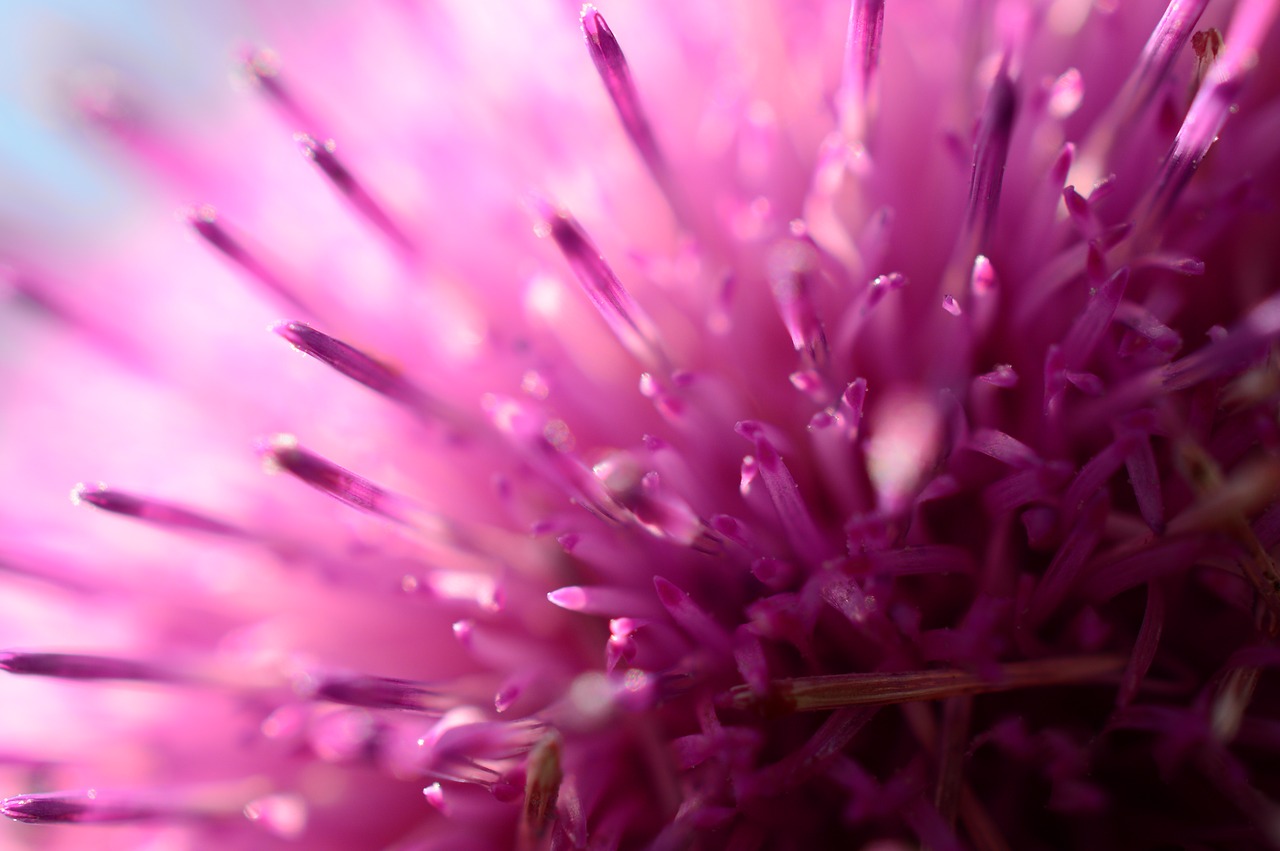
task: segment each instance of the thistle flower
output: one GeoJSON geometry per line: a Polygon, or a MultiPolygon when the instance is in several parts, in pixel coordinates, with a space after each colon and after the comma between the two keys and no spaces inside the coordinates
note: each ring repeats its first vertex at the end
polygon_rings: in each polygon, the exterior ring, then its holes
{"type": "Polygon", "coordinates": [[[1276,131],[1280,120],[1275,1],[914,3],[812,1],[731,7],[686,1],[573,12],[560,3],[387,5],[254,14],[265,45],[243,51],[236,102],[189,123],[158,118],[144,85],[81,86],[76,103],[114,163],[148,183],[148,210],[195,203],[178,223],[115,227],[110,247],[10,238],[3,436],[3,785],[8,842],[38,848],[1255,848],[1280,846],[1277,697],[1268,670],[1280,661],[1280,421],[1276,131]]]}

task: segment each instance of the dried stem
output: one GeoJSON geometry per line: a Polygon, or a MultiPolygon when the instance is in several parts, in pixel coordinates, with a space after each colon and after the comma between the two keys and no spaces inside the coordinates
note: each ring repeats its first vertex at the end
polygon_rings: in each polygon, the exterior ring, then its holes
{"type": "Polygon", "coordinates": [[[769,696],[761,700],[746,685],[734,687],[728,694],[728,706],[741,709],[766,709],[779,714],[806,711],[824,711],[856,706],[878,706],[1044,686],[1068,684],[1104,678],[1121,672],[1127,662],[1121,655],[1092,655],[1011,663],[1001,666],[999,678],[987,679],[963,670],[940,670],[881,673],[858,673],[794,678],[772,681],[769,696]]]}

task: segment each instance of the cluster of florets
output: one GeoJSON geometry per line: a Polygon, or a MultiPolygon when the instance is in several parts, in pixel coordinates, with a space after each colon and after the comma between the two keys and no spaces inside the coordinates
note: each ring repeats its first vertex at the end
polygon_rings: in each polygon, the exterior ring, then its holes
{"type": "Polygon", "coordinates": [[[714,4],[634,11],[625,28],[636,75],[602,14],[585,6],[580,27],[604,93],[556,9],[395,9],[310,20],[286,70],[268,51],[246,53],[242,77],[263,95],[219,132],[218,145],[290,141],[320,177],[283,165],[274,146],[234,157],[109,99],[87,100],[84,112],[112,143],[174,193],[224,192],[230,203],[190,210],[180,248],[145,234],[136,260],[84,265],[77,298],[22,262],[8,278],[41,330],[30,360],[5,371],[16,391],[6,441],[55,459],[4,461],[28,493],[98,451],[112,484],[78,484],[72,500],[100,509],[72,546],[43,502],[0,527],[24,601],[0,667],[31,687],[2,771],[5,814],[58,844],[345,848],[915,847],[996,849],[1280,846],[1275,700],[1264,670],[1280,661],[1280,422],[1278,189],[1275,1],[1239,0],[1229,19],[1206,16],[1207,4],[1005,3],[982,15],[975,4],[817,2],[726,11],[714,4]],[[261,346],[261,324],[286,311],[270,330],[326,369],[261,346]],[[42,408],[77,411],[51,435],[42,408]],[[198,278],[173,292],[157,268],[198,278]],[[346,123],[314,108],[323,90],[346,123]],[[281,476],[252,479],[246,459],[281,476]]]}

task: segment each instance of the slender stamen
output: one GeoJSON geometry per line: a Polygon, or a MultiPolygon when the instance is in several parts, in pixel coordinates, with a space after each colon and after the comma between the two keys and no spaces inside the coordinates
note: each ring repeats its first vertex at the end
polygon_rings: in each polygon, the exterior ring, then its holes
{"type": "Polygon", "coordinates": [[[741,798],[775,795],[793,788],[813,775],[829,762],[836,758],[875,714],[876,707],[859,706],[839,710],[833,713],[806,742],[783,759],[738,782],[738,791],[741,798]]]}
{"type": "Polygon", "coordinates": [[[400,499],[363,478],[299,446],[296,437],[281,434],[271,438],[262,449],[263,458],[270,468],[284,470],[316,489],[352,507],[399,521],[404,520],[397,504],[400,499]]]}
{"type": "Polygon", "coordinates": [[[0,813],[16,821],[39,824],[69,824],[73,823],[96,824],[149,821],[161,818],[170,818],[180,814],[169,808],[136,800],[108,798],[91,789],[83,792],[61,792],[15,795],[0,801],[0,813]]]}
{"type": "MultiPolygon", "coordinates": [[[[557,815],[571,848],[586,848],[588,844],[588,832],[587,817],[581,795],[578,790],[575,779],[572,775],[564,778],[558,793],[557,815]]],[[[593,840],[599,836],[598,832],[593,832],[591,836],[593,840]]]]}
{"type": "Polygon", "coordinates": [[[1000,666],[999,679],[988,679],[963,670],[947,670],[880,673],[864,673],[803,677],[771,681],[769,697],[762,702],[747,686],[736,686],[727,693],[726,705],[739,709],[766,709],[772,713],[822,711],[860,706],[879,706],[919,701],[928,701],[963,695],[991,693],[1034,687],[1056,686],[1105,679],[1123,670],[1127,661],[1119,655],[1098,655],[1016,662],[1000,666]]]}
{"type": "Polygon", "coordinates": [[[1057,609],[1076,580],[1086,560],[1100,541],[1106,516],[1110,509],[1110,503],[1103,491],[1097,491],[1080,513],[1078,518],[1055,555],[1031,598],[1028,608],[1028,619],[1032,625],[1038,625],[1057,609]]]}
{"type": "Polygon", "coordinates": [[[1171,0],[1144,47],[1137,64],[1116,102],[1123,114],[1133,114],[1145,109],[1151,102],[1160,86],[1164,83],[1193,33],[1197,22],[1209,4],[1209,0],[1171,0]]]}
{"type": "Polygon", "coordinates": [[[943,718],[934,801],[939,813],[949,828],[954,829],[964,787],[963,772],[966,753],[969,744],[973,701],[972,695],[960,695],[946,700],[943,709],[943,718]]]}
{"type": "Polygon", "coordinates": [[[1123,338],[1119,352],[1123,356],[1129,355],[1146,347],[1152,348],[1169,358],[1181,348],[1182,342],[1180,335],[1162,322],[1145,307],[1128,301],[1122,301],[1118,307],[1114,319],[1125,326],[1131,331],[1123,338]]]}
{"type": "Polygon", "coordinates": [[[364,216],[395,245],[411,255],[417,251],[413,242],[341,160],[336,153],[337,147],[333,139],[321,143],[308,134],[300,133],[293,136],[302,154],[314,163],[336,188],[351,202],[353,207],[364,216]]]}
{"type": "Polygon", "coordinates": [[[779,312],[794,347],[801,355],[803,368],[810,369],[822,366],[827,360],[828,346],[811,289],[811,280],[815,257],[810,244],[797,240],[788,240],[780,243],[771,250],[766,262],[771,289],[779,312]]]}
{"type": "Polygon", "coordinates": [[[220,222],[216,211],[211,205],[203,205],[187,214],[187,220],[194,231],[212,247],[242,269],[274,295],[304,314],[314,314],[313,310],[259,258],[251,252],[220,222]]]}
{"type": "Polygon", "coordinates": [[[1014,388],[1018,382],[1018,377],[1016,372],[1010,364],[998,364],[994,369],[975,378],[975,383],[980,382],[1004,389],[1014,388]]]}
{"type": "Polygon", "coordinates": [[[694,639],[705,646],[728,649],[729,639],[727,632],[710,615],[694,602],[688,594],[673,583],[661,576],[655,576],[653,581],[659,599],[674,621],[694,639]]]}
{"type": "Polygon", "coordinates": [[[1070,218],[1076,229],[1085,240],[1092,240],[1101,232],[1101,225],[1088,200],[1078,193],[1074,186],[1069,185],[1064,188],[1062,198],[1070,218]]]}
{"type": "Polygon", "coordinates": [[[648,596],[627,588],[603,586],[567,586],[547,593],[548,600],[559,607],[572,611],[615,617],[619,616],[652,617],[659,614],[659,610],[648,596]]]}
{"type": "Polygon", "coordinates": [[[356,381],[382,394],[399,401],[405,401],[412,396],[412,389],[402,374],[355,348],[337,339],[324,334],[302,322],[279,322],[270,329],[283,338],[300,351],[323,362],[356,381]]]}
{"type": "Polygon", "coordinates": [[[1165,575],[1175,574],[1186,570],[1208,555],[1221,551],[1222,541],[1207,536],[1197,535],[1164,538],[1141,550],[1112,559],[1099,559],[1086,569],[1087,576],[1080,589],[1081,595],[1094,602],[1105,601],[1130,588],[1165,575]]]}
{"type": "Polygon", "coordinates": [[[530,202],[544,229],[554,240],[593,304],[622,344],[638,359],[647,366],[667,373],[671,372],[671,362],[664,350],[654,323],[627,291],[609,265],[574,218],[541,199],[535,198],[530,202]]]}
{"type": "Polygon", "coordinates": [[[1166,81],[1192,35],[1198,20],[1208,6],[1209,0],[1170,0],[1169,4],[1147,41],[1134,69],[1117,96],[1097,123],[1094,131],[1083,148],[1071,175],[1077,185],[1092,185],[1102,173],[1116,141],[1128,137],[1124,131],[1136,126],[1146,114],[1160,88],[1166,81]]]}
{"type": "Polygon", "coordinates": [[[330,366],[342,374],[415,411],[438,419],[457,420],[460,416],[448,410],[444,404],[433,398],[397,370],[342,341],[318,331],[305,322],[279,322],[270,329],[286,340],[298,350],[330,366]]]}
{"type": "Polygon", "coordinates": [[[842,577],[827,584],[821,591],[822,599],[835,609],[843,614],[854,624],[863,624],[876,608],[874,598],[868,598],[859,583],[852,578],[842,577]]]}
{"type": "Polygon", "coordinates": [[[924,574],[968,574],[974,572],[975,566],[972,555],[965,548],[948,545],[926,545],[896,549],[875,550],[864,555],[866,573],[875,576],[902,576],[924,574]]]}
{"type": "Polygon", "coordinates": [[[0,669],[12,674],[48,677],[60,679],[89,681],[108,680],[147,682],[169,682],[179,679],[176,675],[149,663],[119,658],[84,654],[9,651],[0,653],[0,669]]]}
{"type": "MultiPolygon", "coordinates": [[[[0,576],[17,578],[37,582],[73,595],[89,597],[99,594],[104,590],[98,584],[90,582],[79,576],[74,568],[69,570],[60,558],[56,563],[58,566],[42,564],[42,559],[36,558],[36,564],[16,563],[5,558],[0,558],[0,576]]],[[[32,556],[24,556],[21,561],[25,561],[32,556]]]]}
{"type": "MultiPolygon", "coordinates": [[[[1217,138],[1227,118],[1235,109],[1235,101],[1247,76],[1257,64],[1257,53],[1270,31],[1273,20],[1280,11],[1272,0],[1255,0],[1238,4],[1233,14],[1232,23],[1210,81],[1198,90],[1150,194],[1144,201],[1137,220],[1144,225],[1143,240],[1153,236],[1217,138]]],[[[1191,36],[1196,18],[1189,18],[1178,32],[1177,50],[1181,50],[1191,36]]],[[[1198,0],[1190,6],[1202,8],[1208,0],[1198,0]]]]}
{"type": "Polygon", "coordinates": [[[279,58],[271,50],[259,49],[246,52],[243,56],[243,67],[251,82],[257,87],[294,127],[307,127],[314,128],[321,125],[312,113],[305,109],[282,79],[279,58]]]}
{"type": "Polygon", "coordinates": [[[14,269],[6,263],[0,263],[0,297],[6,301],[13,296],[73,330],[78,338],[95,344],[132,367],[138,366],[138,354],[129,342],[118,338],[116,333],[107,327],[101,326],[92,318],[80,315],[60,297],[51,282],[34,276],[29,271],[14,269]]]}
{"type": "Polygon", "coordinates": [[[989,233],[995,220],[1013,127],[1017,111],[1017,93],[1006,67],[1002,66],[989,91],[975,142],[967,211],[960,241],[958,262],[965,273],[969,273],[975,256],[980,252],[985,254],[989,233]]]}
{"type": "Polygon", "coordinates": [[[1236,369],[1255,355],[1260,344],[1280,337],[1280,296],[1273,296],[1252,309],[1230,333],[1195,352],[1155,371],[1155,382],[1144,382],[1148,391],[1163,390],[1169,392],[1186,389],[1208,379],[1236,369]]]}
{"type": "Polygon", "coordinates": [[[740,435],[754,443],[756,468],[764,484],[785,533],[796,552],[815,562],[820,562],[827,556],[827,544],[799,491],[799,486],[760,424],[751,420],[737,423],[736,430],[740,435]]]}
{"type": "Polygon", "coordinates": [[[304,692],[312,699],[360,707],[382,709],[402,709],[439,714],[445,712],[452,704],[445,700],[440,692],[432,689],[428,684],[401,679],[361,675],[343,676],[323,676],[318,682],[305,684],[304,692]]]}
{"type": "Polygon", "coordinates": [[[849,138],[862,139],[875,112],[875,86],[884,15],[884,0],[854,0],[851,4],[844,59],[844,74],[841,87],[840,104],[842,130],[849,138]]]}
{"type": "Polygon", "coordinates": [[[183,507],[125,493],[100,484],[94,487],[79,482],[71,492],[71,499],[74,504],[86,503],[109,512],[180,530],[189,530],[221,535],[240,535],[243,531],[231,525],[183,507]]]}
{"type": "Polygon", "coordinates": [[[1142,204],[1136,220],[1143,223],[1140,242],[1145,242],[1166,218],[1219,135],[1242,87],[1238,78],[1211,81],[1202,88],[1192,104],[1155,181],[1152,191],[1142,204]]]}
{"type": "Polygon", "coordinates": [[[1141,516],[1151,529],[1158,534],[1163,533],[1165,527],[1163,495],[1158,464],[1148,434],[1140,433],[1134,436],[1134,447],[1126,458],[1125,463],[1128,474],[1141,516]]]}
{"type": "Polygon", "coordinates": [[[741,625],[735,632],[734,658],[737,669],[750,690],[759,697],[766,696],[768,687],[768,663],[762,643],[757,635],[746,625],[741,625]]]}
{"type": "Polygon", "coordinates": [[[1049,346],[1046,352],[1044,371],[1044,413],[1047,418],[1057,416],[1061,410],[1061,403],[1067,388],[1066,369],[1065,359],[1060,345],[1055,343],[1049,346]]]}
{"type": "Polygon", "coordinates": [[[1039,455],[1030,447],[1005,432],[986,428],[982,428],[974,431],[964,445],[969,449],[988,456],[1012,467],[1022,469],[1029,469],[1037,467],[1042,463],[1039,455]]]}
{"type": "Polygon", "coordinates": [[[865,378],[857,378],[847,386],[840,399],[838,410],[840,416],[848,438],[853,441],[858,435],[863,417],[865,401],[867,392],[867,383],[865,378]]]}
{"type": "Polygon", "coordinates": [[[1118,438],[1090,459],[1079,471],[1061,498],[1063,521],[1069,524],[1074,522],[1075,516],[1085,508],[1092,497],[1100,492],[1105,491],[1105,483],[1120,469],[1136,440],[1134,433],[1122,433],[1118,438]]]}
{"type": "Polygon", "coordinates": [[[626,132],[660,187],[667,191],[670,181],[667,166],[639,99],[627,62],[619,44],[602,15],[589,3],[582,7],[580,22],[589,52],[626,132]]]}
{"type": "Polygon", "coordinates": [[[987,511],[995,516],[1032,503],[1052,500],[1070,476],[1071,471],[1069,466],[1052,463],[1014,473],[989,485],[983,492],[983,501],[987,511]]]}
{"type": "Polygon", "coordinates": [[[1123,676],[1117,698],[1117,706],[1124,709],[1136,695],[1154,659],[1165,621],[1165,596],[1159,582],[1148,582],[1147,587],[1147,603],[1143,619],[1130,659],[1123,676]]]}

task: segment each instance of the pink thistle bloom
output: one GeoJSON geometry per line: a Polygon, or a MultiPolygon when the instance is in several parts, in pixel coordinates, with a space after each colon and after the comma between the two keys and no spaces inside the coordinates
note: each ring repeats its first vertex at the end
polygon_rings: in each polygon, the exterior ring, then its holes
{"type": "Polygon", "coordinates": [[[264,3],[233,7],[260,47],[241,50],[237,97],[166,119],[149,84],[86,76],[71,98],[111,167],[137,181],[143,214],[100,224],[109,240],[78,239],[30,226],[6,234],[0,521],[0,789],[4,848],[848,849],[1280,848],[1280,645],[1280,240],[1280,2],[820,2],[731,5],[686,1],[575,11],[558,2],[333,4],[301,16],[264,3]]]}

